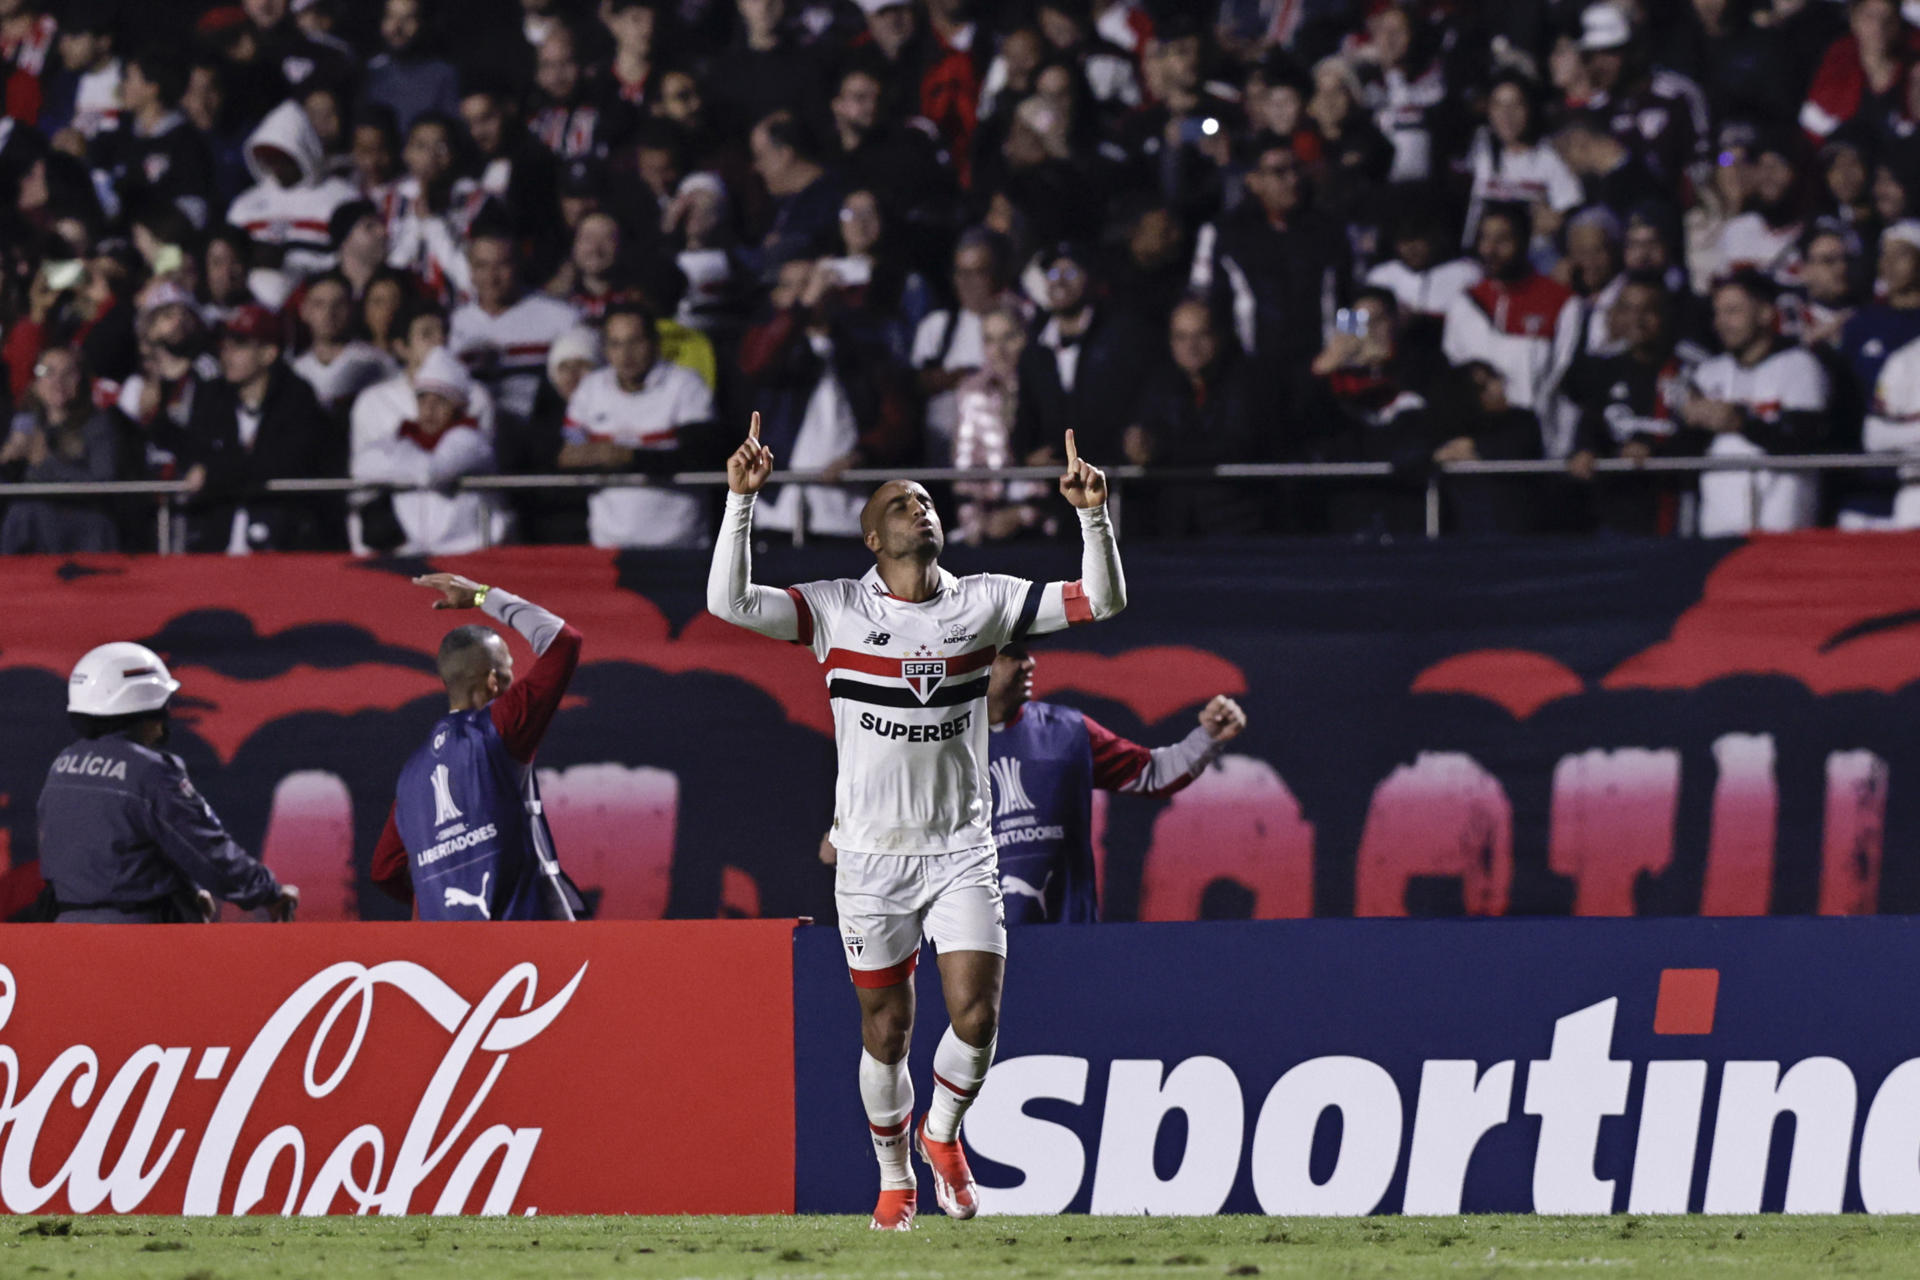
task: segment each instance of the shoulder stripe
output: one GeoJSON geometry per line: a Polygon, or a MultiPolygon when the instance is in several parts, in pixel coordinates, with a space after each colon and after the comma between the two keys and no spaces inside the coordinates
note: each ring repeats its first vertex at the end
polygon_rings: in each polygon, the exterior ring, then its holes
{"type": "Polygon", "coordinates": [[[785,589],[795,605],[798,625],[798,633],[795,643],[804,646],[811,647],[814,635],[814,620],[810,606],[803,593],[793,586],[789,586],[785,589]]]}
{"type": "Polygon", "coordinates": [[[1018,642],[1025,640],[1036,618],[1044,593],[1044,584],[1032,581],[1028,586],[1017,618],[1011,633],[1011,641],[1018,642]]]}

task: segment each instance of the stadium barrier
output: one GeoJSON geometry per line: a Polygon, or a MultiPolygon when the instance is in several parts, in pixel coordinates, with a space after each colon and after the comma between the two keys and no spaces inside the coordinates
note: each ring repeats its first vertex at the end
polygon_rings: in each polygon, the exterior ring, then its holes
{"type": "MultiPolygon", "coordinates": [[[[1324,921],[1036,927],[1014,933],[997,1062],[965,1124],[986,1214],[1752,1213],[1920,1210],[1920,1012],[1890,997],[1920,962],[1920,920],[1324,921]]],[[[836,931],[779,921],[214,929],[34,926],[9,931],[0,964],[0,1209],[10,1213],[451,1214],[867,1212],[877,1178],[856,1084],[858,1014],[836,931]]],[[[943,1028],[936,964],[923,963],[913,1072],[924,1107],[933,1045],[943,1028]]]]}
{"type": "MultiPolygon", "coordinates": [[[[1275,1214],[1914,1212],[1920,1209],[1920,1010],[1893,998],[1920,962],[1920,920],[1878,920],[1334,921],[1036,927],[1013,933],[996,1062],[964,1126],[985,1214],[1275,1214]]],[[[859,1023],[836,937],[817,928],[798,934],[795,969],[798,1118],[796,1192],[799,1211],[857,1213],[870,1209],[876,1179],[853,1067],[859,1023]]],[[[912,1058],[918,1103],[930,1097],[932,1048],[945,1027],[934,964],[918,967],[920,1017],[912,1058]]]]}
{"type": "MultiPolygon", "coordinates": [[[[1920,644],[1920,534],[1811,533],[1749,540],[1446,540],[1389,547],[1278,541],[1124,547],[1131,603],[1119,620],[1047,638],[1035,647],[1037,691],[1150,746],[1179,740],[1215,693],[1240,698],[1251,722],[1214,769],[1171,799],[1097,793],[1089,833],[1109,920],[1408,915],[1829,915],[1920,912],[1920,644]]],[[[310,920],[397,919],[404,911],[370,884],[368,866],[401,765],[444,709],[431,658],[450,620],[405,580],[426,563],[313,556],[0,558],[9,623],[0,628],[0,867],[0,917],[37,891],[35,802],[50,759],[69,741],[64,680],[78,654],[104,640],[140,638],[166,654],[183,682],[171,744],[236,837],[303,889],[310,920]]],[[[835,749],[825,685],[810,653],[729,627],[704,612],[705,556],[570,548],[505,548],[440,564],[529,594],[582,627],[584,661],[539,758],[560,855],[606,917],[832,916],[831,877],[813,856],[830,819],[835,749]],[[755,802],[738,802],[743,767],[753,771],[755,802]]],[[[1071,579],[1080,560],[1071,544],[950,550],[948,567],[1071,579]]],[[[761,581],[783,583],[862,572],[866,553],[849,546],[771,549],[755,559],[761,581]]]]}
{"type": "Polygon", "coordinates": [[[0,1208],[12,1213],[784,1213],[793,1210],[792,921],[556,925],[316,926],[230,929],[38,925],[11,929],[0,952],[0,1208]]]}
{"type": "MultiPolygon", "coordinates": [[[[1386,461],[1343,463],[1256,463],[1195,467],[1145,467],[1123,464],[1102,467],[1111,486],[1109,505],[1116,527],[1123,527],[1128,482],[1178,483],[1204,481],[1329,483],[1407,479],[1407,474],[1386,461]]],[[[1890,472],[1913,463],[1909,454],[1881,453],[1619,459],[1597,459],[1592,470],[1601,483],[1632,475],[1746,472],[1755,483],[1750,493],[1756,510],[1759,502],[1758,482],[1768,473],[1890,472]]],[[[722,488],[728,483],[725,471],[685,471],[655,477],[631,473],[570,473],[535,475],[475,475],[458,478],[439,490],[585,492],[630,487],[722,488]]],[[[175,504],[192,492],[179,480],[0,484],[0,498],[155,496],[156,542],[160,554],[176,553],[175,504]]],[[[988,481],[1055,481],[1058,467],[855,469],[834,472],[799,470],[778,472],[776,485],[873,485],[904,477],[928,484],[988,481]]],[[[1442,536],[1446,484],[1450,478],[1492,477],[1565,481],[1569,474],[1566,462],[1551,460],[1480,460],[1431,464],[1423,474],[1425,536],[1431,540],[1442,536]]],[[[366,499],[384,493],[423,491],[421,487],[380,485],[339,478],[269,480],[258,492],[285,494],[342,494],[366,499]]],[[[804,526],[790,532],[795,546],[809,540],[804,526]]]]}

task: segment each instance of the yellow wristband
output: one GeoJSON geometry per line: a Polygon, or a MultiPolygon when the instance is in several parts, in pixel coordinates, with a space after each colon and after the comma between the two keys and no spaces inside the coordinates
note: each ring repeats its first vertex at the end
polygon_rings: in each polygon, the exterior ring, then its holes
{"type": "Polygon", "coordinates": [[[482,607],[487,596],[491,588],[487,585],[482,585],[477,587],[474,593],[473,607],[477,608],[482,607]]]}

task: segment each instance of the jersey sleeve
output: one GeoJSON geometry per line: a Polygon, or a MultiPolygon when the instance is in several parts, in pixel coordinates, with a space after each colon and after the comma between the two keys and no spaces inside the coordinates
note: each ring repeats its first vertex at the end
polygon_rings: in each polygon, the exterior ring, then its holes
{"type": "Polygon", "coordinates": [[[828,653],[834,648],[837,630],[844,629],[843,620],[848,611],[848,587],[858,587],[843,580],[824,580],[793,585],[785,589],[796,614],[797,634],[793,642],[810,649],[817,659],[824,661],[828,653]]]}
{"type": "Polygon", "coordinates": [[[1081,578],[1075,581],[1050,583],[1040,590],[1030,621],[1020,634],[1047,634],[1072,626],[1113,617],[1126,606],[1126,587],[1115,536],[1105,506],[1078,510],[1083,537],[1081,578]]]}
{"type": "Polygon", "coordinates": [[[579,660],[582,640],[580,631],[564,623],[525,677],[518,678],[489,707],[490,717],[510,755],[521,763],[530,763],[563,697],[579,660]]]}
{"type": "Polygon", "coordinates": [[[375,849],[371,865],[371,877],[376,886],[393,898],[409,905],[414,901],[409,854],[398,832],[394,809],[390,804],[390,810],[375,849]]]}

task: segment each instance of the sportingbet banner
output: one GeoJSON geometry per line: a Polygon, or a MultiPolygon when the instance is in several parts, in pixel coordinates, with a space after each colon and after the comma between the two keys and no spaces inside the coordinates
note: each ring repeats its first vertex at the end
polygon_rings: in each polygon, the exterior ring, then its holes
{"type": "Polygon", "coordinates": [[[791,921],[581,925],[357,925],[221,928],[28,925],[8,930],[0,944],[0,1211],[16,1213],[325,1214],[767,1213],[792,1211],[791,921]],[[715,1158],[751,1150],[764,1158],[715,1158]]]}
{"type": "MultiPolygon", "coordinates": [[[[1178,741],[1213,694],[1240,698],[1252,723],[1211,772],[1172,799],[1096,796],[1095,837],[1108,919],[1413,915],[1853,914],[1920,911],[1920,641],[1920,536],[1812,534],[1744,541],[1648,540],[1122,545],[1131,602],[1120,618],[1048,638],[1037,647],[1037,689],[1150,746],[1178,741]]],[[[17,874],[0,885],[0,915],[31,894],[35,800],[49,760],[67,741],[63,681],[77,655],[106,639],[142,639],[166,655],[182,682],[173,746],[238,839],[303,888],[308,920],[391,919],[402,913],[365,876],[401,764],[444,708],[431,657],[452,616],[405,580],[427,564],[287,556],[0,559],[7,620],[0,624],[0,839],[17,874]]],[[[826,687],[809,652],[740,631],[704,613],[705,554],[521,548],[437,563],[537,599],[583,629],[583,665],[538,757],[559,853],[604,918],[832,915],[831,876],[813,856],[831,817],[834,756],[826,687]]],[[[1063,544],[952,551],[951,569],[1075,578],[1078,548],[1063,544]]],[[[870,557],[846,544],[760,552],[755,575],[768,584],[862,573],[870,557]]]]}
{"type": "MultiPolygon", "coordinates": [[[[963,1127],[986,1213],[1362,1215],[1372,1213],[1920,1212],[1920,1005],[1900,997],[1920,963],[1920,920],[1873,920],[1329,921],[1032,927],[1012,935],[997,1059],[963,1127]]],[[[796,958],[799,1118],[796,1192],[800,1211],[859,1212],[870,1208],[878,1179],[854,1074],[859,1015],[835,937],[803,929],[796,958]]],[[[933,1045],[945,1026],[934,965],[922,963],[913,1065],[918,1105],[927,1105],[933,1045]]]]}

